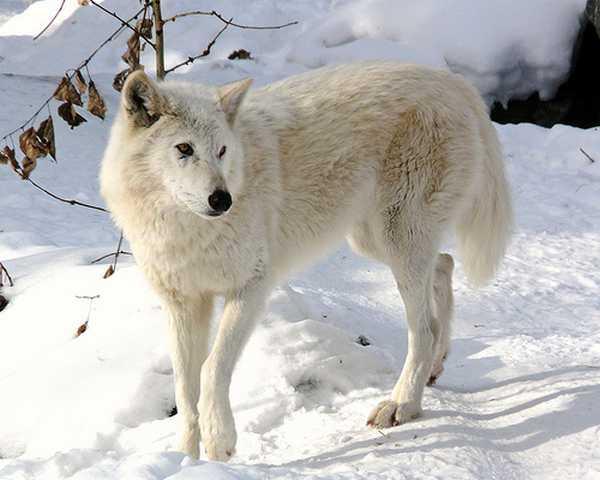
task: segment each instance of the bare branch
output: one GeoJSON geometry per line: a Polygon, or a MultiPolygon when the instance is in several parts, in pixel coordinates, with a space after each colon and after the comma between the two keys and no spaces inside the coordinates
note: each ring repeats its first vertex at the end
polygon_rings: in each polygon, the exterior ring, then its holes
{"type": "Polygon", "coordinates": [[[79,206],[100,211],[107,213],[110,211],[102,207],[82,202],[72,199],[66,199],[48,190],[24,174],[23,168],[18,164],[16,166],[16,172],[22,179],[27,181],[31,184],[36,188],[49,196],[61,202],[76,206],[79,206]]]}
{"type": "Polygon", "coordinates": [[[50,21],[43,29],[43,30],[38,33],[33,39],[34,41],[36,40],[46,32],[48,28],[52,25],[61,12],[64,7],[66,0],[62,0],[62,1],[57,11],[50,21]]]}
{"type": "Polygon", "coordinates": [[[72,199],[66,199],[58,195],[51,192],[29,178],[26,180],[34,186],[34,187],[50,196],[51,197],[61,202],[69,204],[75,206],[79,206],[100,211],[107,213],[110,211],[102,207],[82,202],[72,199]]]}
{"type": "MultiPolygon", "coordinates": [[[[131,30],[141,37],[147,43],[154,49],[156,49],[155,45],[150,39],[143,35],[141,31],[135,27],[130,24],[130,20],[124,20],[114,12],[112,12],[101,5],[94,0],[90,0],[90,3],[101,10],[105,13],[111,16],[120,21],[122,26],[131,30]]],[[[143,7],[145,8],[141,10],[143,10],[147,7],[143,7]]]]}
{"type": "Polygon", "coordinates": [[[284,24],[272,26],[258,26],[238,24],[232,22],[232,19],[228,20],[221,15],[217,12],[213,10],[209,12],[207,11],[192,11],[180,13],[168,18],[163,21],[163,23],[174,21],[179,18],[190,16],[213,16],[217,18],[222,22],[228,25],[243,29],[266,30],[282,29],[283,28],[298,24],[298,21],[294,21],[284,24]]]}
{"type": "Polygon", "coordinates": [[[596,160],[592,157],[582,148],[580,148],[580,152],[585,156],[586,156],[588,160],[592,163],[595,163],[596,160]]]}
{"type": "Polygon", "coordinates": [[[209,43],[202,53],[198,55],[193,57],[188,57],[187,61],[184,61],[165,71],[165,75],[166,75],[183,66],[190,64],[199,59],[207,56],[210,54],[212,46],[213,46],[224,31],[228,28],[230,24],[226,23],[224,27],[217,33],[209,43]]]}
{"type": "Polygon", "coordinates": [[[101,261],[106,259],[118,255],[116,254],[125,255],[133,255],[132,252],[121,250],[118,252],[112,252],[108,254],[102,256],[90,262],[90,264],[95,264],[100,262],[101,261]]]}
{"type": "Polygon", "coordinates": [[[121,230],[119,239],[116,251],[114,258],[113,267],[113,272],[116,271],[119,255],[120,255],[122,250],[121,249],[124,237],[123,235],[123,231],[121,230]]]}

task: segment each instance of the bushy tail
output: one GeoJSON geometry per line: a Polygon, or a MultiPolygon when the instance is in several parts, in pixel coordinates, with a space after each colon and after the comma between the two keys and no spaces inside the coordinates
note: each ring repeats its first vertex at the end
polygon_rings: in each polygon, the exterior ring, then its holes
{"type": "Polygon", "coordinates": [[[466,208],[457,225],[458,248],[467,277],[474,286],[481,286],[489,282],[494,275],[505,253],[511,233],[513,221],[512,208],[509,189],[505,176],[501,146],[494,127],[488,119],[487,113],[481,111],[481,134],[486,152],[483,172],[479,187],[471,205],[466,208]]]}

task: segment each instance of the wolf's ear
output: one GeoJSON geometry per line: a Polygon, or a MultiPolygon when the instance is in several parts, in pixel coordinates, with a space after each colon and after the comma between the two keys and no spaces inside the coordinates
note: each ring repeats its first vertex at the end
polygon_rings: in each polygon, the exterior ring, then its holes
{"type": "Polygon", "coordinates": [[[156,85],[142,70],[137,70],[129,75],[122,89],[122,104],[129,118],[139,127],[149,127],[160,118],[161,111],[161,107],[164,101],[160,94],[156,85]]]}
{"type": "Polygon", "coordinates": [[[247,78],[242,80],[224,85],[218,88],[218,94],[221,106],[230,125],[233,125],[237,112],[249,88],[253,82],[251,78],[247,78]]]}

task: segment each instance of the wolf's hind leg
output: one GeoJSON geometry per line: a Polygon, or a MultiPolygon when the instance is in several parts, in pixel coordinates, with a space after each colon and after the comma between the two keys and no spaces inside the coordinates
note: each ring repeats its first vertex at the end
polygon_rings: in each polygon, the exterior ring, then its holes
{"type": "Polygon", "coordinates": [[[443,364],[449,352],[451,336],[451,325],[453,314],[453,305],[452,278],[454,263],[452,256],[444,253],[438,255],[433,282],[433,302],[435,310],[435,315],[438,321],[440,331],[434,346],[434,357],[432,369],[428,384],[433,385],[442,373],[444,368],[443,364]]]}
{"type": "Polygon", "coordinates": [[[424,387],[431,375],[434,355],[434,347],[439,342],[441,327],[439,319],[435,315],[433,288],[435,264],[437,257],[437,248],[441,227],[425,225],[424,219],[416,218],[410,219],[405,215],[391,215],[381,238],[385,243],[386,261],[392,270],[400,293],[404,302],[408,327],[408,351],[402,372],[392,392],[391,399],[380,403],[370,414],[367,421],[368,425],[381,428],[402,424],[421,415],[421,405],[424,387]]]}
{"type": "Polygon", "coordinates": [[[213,296],[200,296],[192,300],[185,301],[170,299],[167,303],[167,307],[170,313],[170,321],[169,325],[171,346],[170,351],[174,371],[176,400],[181,436],[179,442],[179,449],[194,458],[199,458],[199,447],[200,435],[198,410],[197,405],[199,400],[201,379],[201,367],[207,355],[210,323],[213,310],[213,296]]]}

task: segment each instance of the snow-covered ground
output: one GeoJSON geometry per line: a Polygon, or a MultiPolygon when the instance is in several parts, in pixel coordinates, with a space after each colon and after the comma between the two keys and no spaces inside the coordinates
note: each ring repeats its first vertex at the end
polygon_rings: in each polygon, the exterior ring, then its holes
{"type": "MultiPolygon", "coordinates": [[[[90,265],[91,260],[115,249],[118,235],[106,214],[60,204],[17,179],[7,168],[0,169],[0,258],[15,277],[15,287],[2,290],[12,303],[0,314],[0,479],[284,479],[305,478],[352,479],[600,479],[600,129],[499,125],[517,214],[515,237],[501,272],[493,284],[477,292],[467,288],[459,260],[455,279],[456,313],[453,348],[438,384],[426,390],[423,419],[380,433],[364,426],[368,411],[389,393],[407,352],[402,303],[386,268],[356,256],[345,247],[275,292],[267,316],[254,334],[234,376],[231,396],[239,434],[237,454],[229,465],[192,460],[174,450],[176,426],[171,368],[166,348],[164,313],[130,257],[123,258],[115,276],[101,279],[108,264],[90,265]],[[75,331],[88,319],[88,331],[74,339],[75,331]],[[370,341],[366,347],[356,341],[360,334],[370,341]],[[598,160],[592,164],[579,148],[598,160]]],[[[214,47],[212,60],[194,65],[183,77],[214,83],[252,75],[260,84],[327,63],[363,58],[395,58],[456,69],[466,74],[489,99],[536,90],[550,94],[564,78],[583,0],[446,1],[320,0],[247,2],[236,0],[223,5],[223,12],[242,23],[271,24],[300,19],[301,25],[278,31],[230,30],[214,47]],[[255,61],[227,61],[226,56],[237,47],[251,50],[255,61]]],[[[39,0],[23,12],[25,2],[13,0],[0,5],[0,14],[11,18],[0,27],[0,135],[16,126],[52,92],[62,71],[77,65],[118,23],[89,6],[75,11],[34,44],[30,39],[56,10],[60,0],[39,0]]],[[[101,205],[97,184],[98,165],[119,96],[110,87],[126,38],[125,34],[90,63],[90,71],[108,101],[110,115],[105,123],[88,116],[88,123],[72,132],[56,117],[59,163],[40,162],[34,180],[70,198],[101,205]]],[[[220,26],[212,18],[179,19],[167,33],[169,65],[201,48],[220,26]]],[[[170,12],[215,7],[215,1],[167,1],[170,12]]],[[[104,6],[128,14],[138,2],[104,0],[104,6]]]]}

